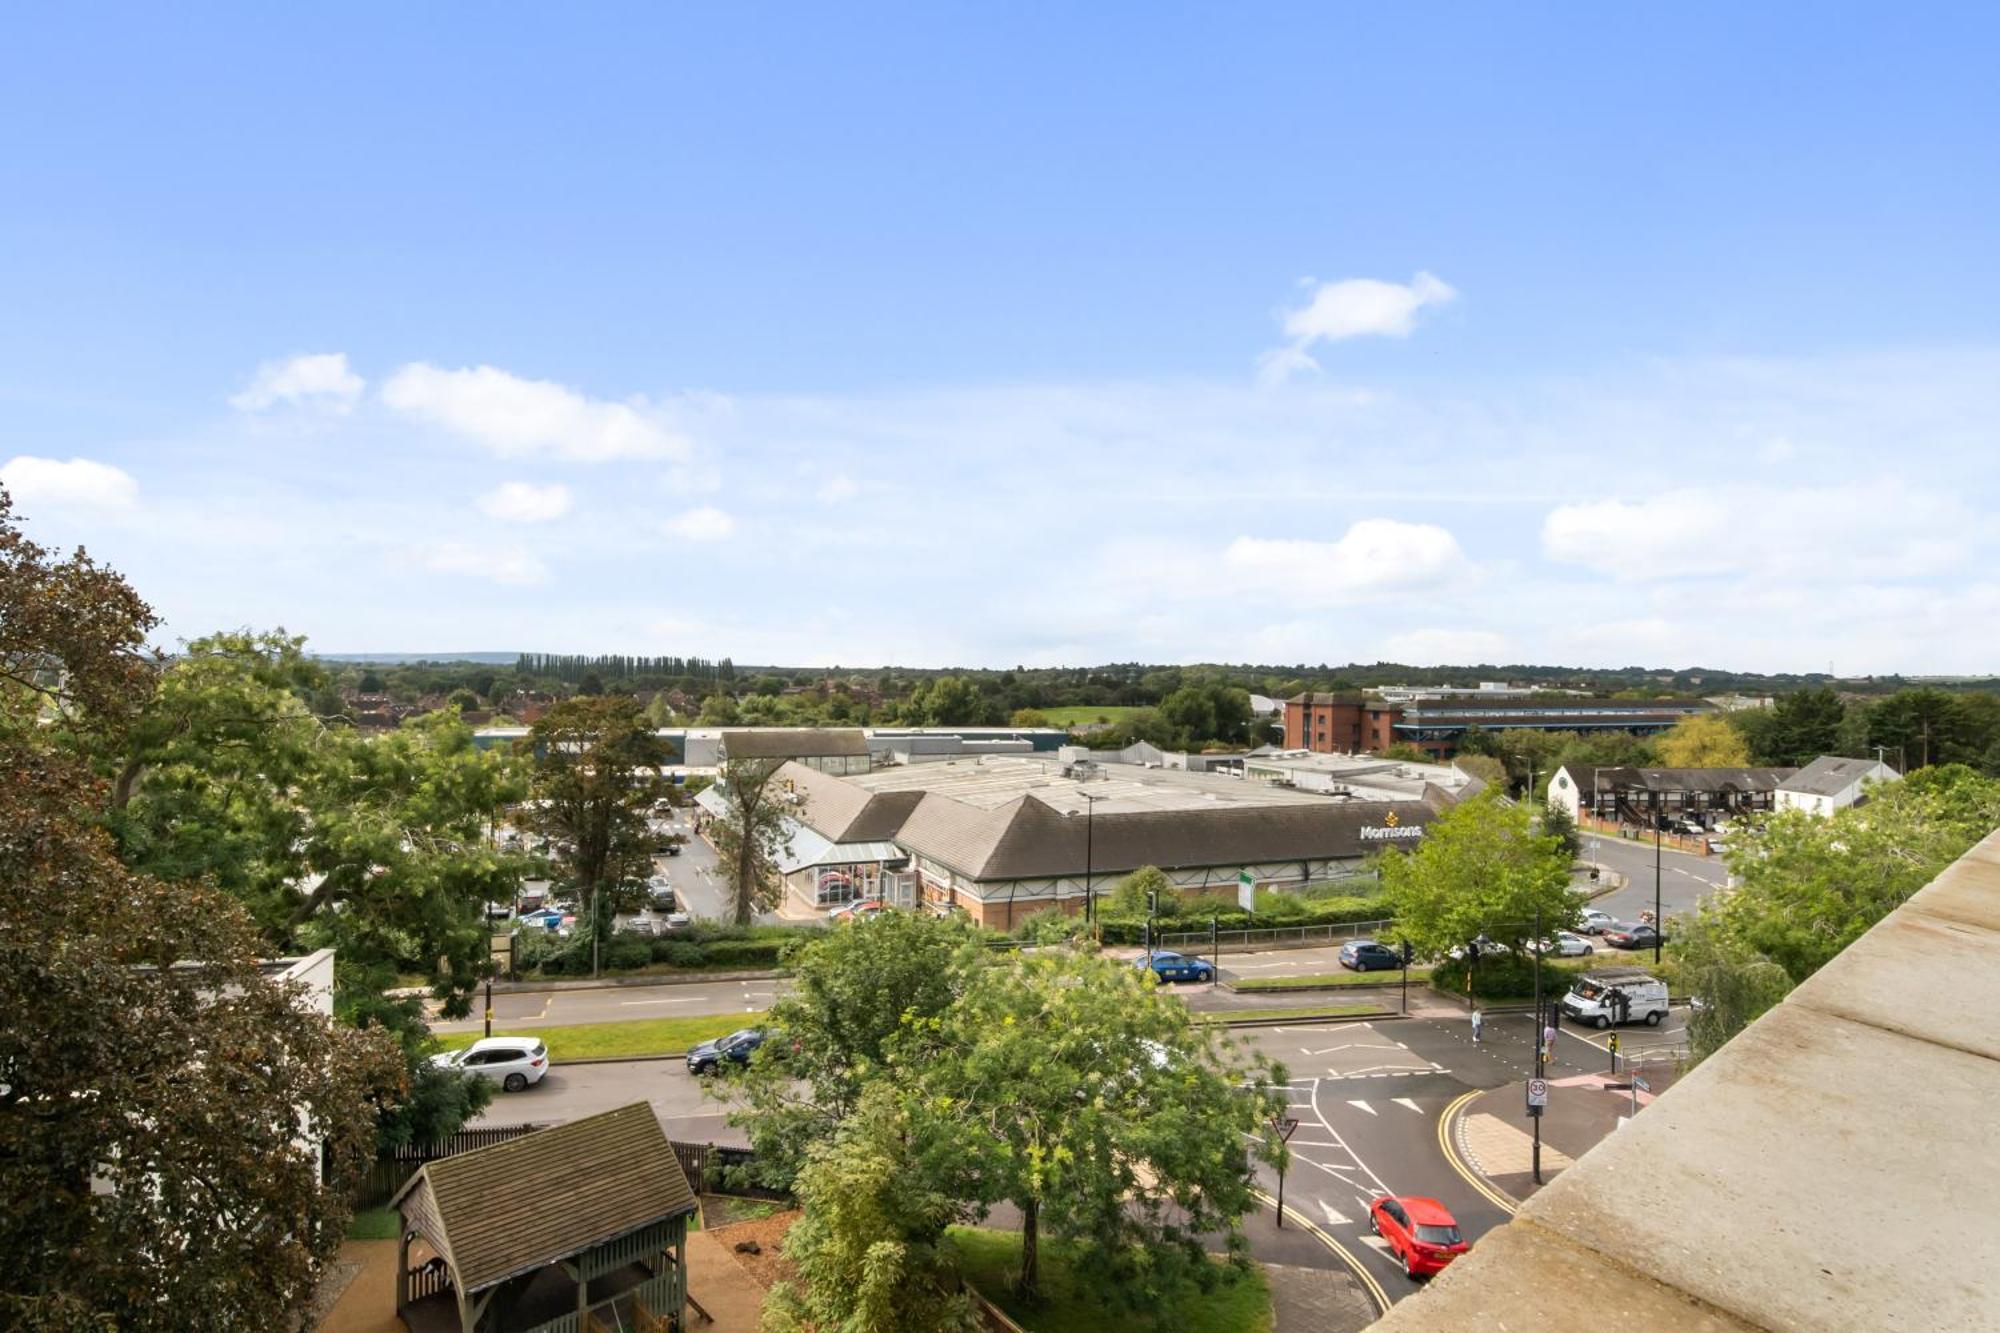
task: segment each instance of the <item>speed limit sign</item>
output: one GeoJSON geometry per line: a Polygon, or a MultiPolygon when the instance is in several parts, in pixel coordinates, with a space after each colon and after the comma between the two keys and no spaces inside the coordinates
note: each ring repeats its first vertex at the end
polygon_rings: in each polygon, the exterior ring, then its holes
{"type": "Polygon", "coordinates": [[[1530,1107],[1544,1107],[1547,1103],[1547,1097],[1548,1085],[1546,1080],[1541,1078],[1530,1078],[1527,1083],[1527,1102],[1530,1107]]]}

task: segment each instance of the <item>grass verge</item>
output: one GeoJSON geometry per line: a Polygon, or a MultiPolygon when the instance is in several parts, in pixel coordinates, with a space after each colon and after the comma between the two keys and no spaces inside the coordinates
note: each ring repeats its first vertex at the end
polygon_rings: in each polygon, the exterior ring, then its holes
{"type": "MultiPolygon", "coordinates": [[[[589,1058],[630,1058],[680,1053],[693,1044],[763,1022],[764,1011],[743,1013],[529,1028],[499,1035],[537,1036],[548,1046],[551,1062],[589,1058]]],[[[440,1037],[443,1050],[459,1049],[478,1039],[479,1033],[460,1033],[440,1037]]]]}
{"type": "Polygon", "coordinates": [[[1068,706],[1036,710],[1044,714],[1050,725],[1066,727],[1101,723],[1115,723],[1143,710],[1136,706],[1068,706]]]}
{"type": "Polygon", "coordinates": [[[351,1219],[346,1232],[346,1239],[361,1241],[396,1239],[399,1233],[400,1217],[396,1210],[384,1207],[357,1210],[351,1219]]]}
{"type": "Polygon", "coordinates": [[[1093,1274],[1072,1267],[1070,1247],[1044,1236],[1041,1245],[1042,1300],[1032,1306],[1024,1304],[1008,1289],[1021,1260],[1019,1233],[956,1226],[950,1233],[960,1252],[962,1274],[1029,1333],[1100,1333],[1108,1329],[1186,1333],[1271,1333],[1273,1314],[1268,1287],[1262,1269],[1254,1264],[1246,1271],[1224,1271],[1214,1289],[1206,1292],[1191,1287],[1169,1300],[1165,1318],[1157,1319],[1108,1306],[1097,1298],[1102,1285],[1093,1274]]]}
{"type": "MultiPolygon", "coordinates": [[[[1291,977],[1251,978],[1232,983],[1232,988],[1240,993],[1277,992],[1300,990],[1315,990],[1359,986],[1393,986],[1401,984],[1402,972],[1340,972],[1291,977]]],[[[1411,983],[1422,983],[1428,980],[1431,969],[1427,967],[1413,967],[1410,972],[1411,983]]]]}

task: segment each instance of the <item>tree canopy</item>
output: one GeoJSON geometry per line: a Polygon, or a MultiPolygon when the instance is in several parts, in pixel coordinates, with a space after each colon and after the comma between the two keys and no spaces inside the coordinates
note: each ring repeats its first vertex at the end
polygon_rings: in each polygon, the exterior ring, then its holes
{"type": "Polygon", "coordinates": [[[1717,715],[1701,714],[1684,718],[1652,742],[1659,766],[1673,768],[1745,767],[1749,765],[1751,757],[1749,747],[1742,733],[1725,718],[1717,715]]]}
{"type": "Polygon", "coordinates": [[[1385,900],[1396,918],[1395,933],[1422,955],[1439,956],[1484,934],[1497,942],[1519,945],[1533,936],[1538,909],[1543,933],[1574,925],[1580,904],[1569,883],[1570,858],[1556,835],[1535,831],[1527,807],[1506,802],[1490,790],[1463,801],[1430,822],[1414,849],[1386,851],[1380,864],[1385,900]]]}

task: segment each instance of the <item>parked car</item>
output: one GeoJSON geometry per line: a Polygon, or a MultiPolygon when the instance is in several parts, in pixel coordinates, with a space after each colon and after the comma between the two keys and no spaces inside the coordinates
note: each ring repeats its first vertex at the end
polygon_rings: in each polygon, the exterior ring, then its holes
{"type": "Polygon", "coordinates": [[[1581,910],[1579,929],[1582,933],[1593,935],[1601,935],[1605,930],[1617,927],[1620,923],[1610,914],[1599,909],[1586,907],[1581,910]]]}
{"type": "Polygon", "coordinates": [[[1370,1226],[1386,1243],[1391,1254],[1403,1264],[1406,1275],[1412,1279],[1440,1272],[1471,1247],[1464,1239],[1451,1213],[1437,1200],[1423,1197],[1381,1196],[1370,1204],[1370,1226]]]}
{"type": "Polygon", "coordinates": [[[1630,950],[1649,948],[1666,943],[1666,937],[1653,926],[1646,924],[1638,924],[1605,931],[1603,937],[1607,943],[1616,948],[1630,950]]]}
{"type": "Polygon", "coordinates": [[[1531,951],[1546,955],[1551,953],[1560,957],[1572,957],[1587,956],[1595,952],[1588,938],[1570,931],[1558,931],[1550,938],[1531,946],[1531,951]]]}
{"type": "Polygon", "coordinates": [[[1188,957],[1175,952],[1155,952],[1138,960],[1136,966],[1142,969],[1150,969],[1161,983],[1188,982],[1211,982],[1215,980],[1215,967],[1206,960],[1188,957]]]}
{"type": "Polygon", "coordinates": [[[547,1050],[542,1041],[531,1037],[494,1037],[478,1039],[465,1049],[433,1055],[432,1062],[436,1066],[482,1077],[499,1085],[508,1092],[518,1092],[541,1081],[549,1069],[547,1050]]]}
{"type": "Polygon", "coordinates": [[[698,1076],[713,1072],[724,1062],[746,1066],[753,1054],[767,1040],[767,1031],[761,1028],[745,1028],[718,1039],[702,1042],[690,1048],[686,1055],[686,1065],[689,1073],[698,1076]]]}
{"type": "Polygon", "coordinates": [[[1375,970],[1399,970],[1402,966],[1402,958],[1396,950],[1375,940],[1357,939],[1344,944],[1337,953],[1340,965],[1350,970],[1365,972],[1375,970]]]}

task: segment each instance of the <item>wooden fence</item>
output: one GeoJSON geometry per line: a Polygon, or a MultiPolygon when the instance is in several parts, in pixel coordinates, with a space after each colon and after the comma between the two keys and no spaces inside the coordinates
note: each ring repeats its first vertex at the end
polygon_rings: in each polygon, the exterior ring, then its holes
{"type": "Polygon", "coordinates": [[[510,1140],[545,1127],[535,1123],[510,1125],[463,1129],[444,1139],[405,1145],[373,1163],[354,1191],[352,1201],[358,1209],[384,1205],[424,1163],[510,1140]]]}
{"type": "Polygon", "coordinates": [[[759,1199],[790,1204],[795,1201],[789,1192],[755,1185],[744,1185],[731,1182],[727,1174],[731,1169],[747,1167],[755,1160],[751,1149],[676,1141],[670,1142],[691,1188],[697,1191],[743,1198],[759,1199]]]}

